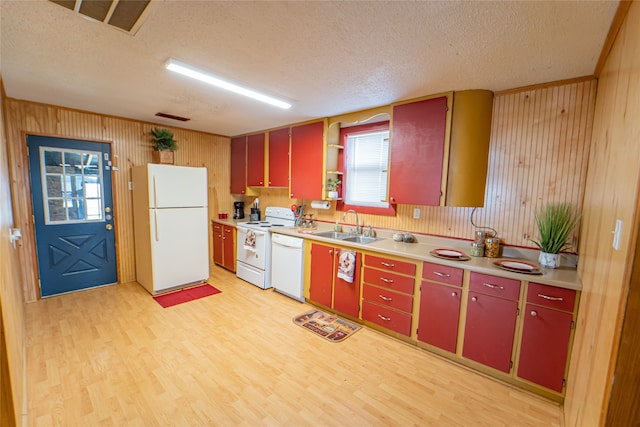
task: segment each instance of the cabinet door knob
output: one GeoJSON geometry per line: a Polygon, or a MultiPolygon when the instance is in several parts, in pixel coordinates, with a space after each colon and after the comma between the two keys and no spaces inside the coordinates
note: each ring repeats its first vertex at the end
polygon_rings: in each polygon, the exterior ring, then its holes
{"type": "Polygon", "coordinates": [[[333,254],[333,249],[329,249],[329,254],[333,254]]]}
{"type": "Polygon", "coordinates": [[[456,297],[457,296],[457,292],[452,292],[451,295],[452,297],[456,297]]]}
{"type": "Polygon", "coordinates": [[[470,299],[474,302],[478,301],[477,300],[477,296],[476,298],[475,296],[470,299]]]}
{"type": "Polygon", "coordinates": [[[537,316],[537,312],[534,310],[532,310],[530,314],[532,315],[530,316],[535,316],[533,317],[537,316]]]}

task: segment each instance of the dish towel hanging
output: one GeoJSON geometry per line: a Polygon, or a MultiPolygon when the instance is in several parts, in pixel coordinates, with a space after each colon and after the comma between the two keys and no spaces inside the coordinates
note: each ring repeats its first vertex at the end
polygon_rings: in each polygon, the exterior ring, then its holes
{"type": "Polygon", "coordinates": [[[256,235],[254,231],[252,230],[247,230],[246,238],[245,239],[244,244],[244,248],[247,250],[254,251],[255,253],[256,247],[256,235]]]}
{"type": "Polygon", "coordinates": [[[356,255],[355,251],[346,250],[342,250],[339,256],[339,261],[338,272],[337,276],[342,279],[349,283],[353,283],[354,277],[354,273],[356,261],[356,255]]]}

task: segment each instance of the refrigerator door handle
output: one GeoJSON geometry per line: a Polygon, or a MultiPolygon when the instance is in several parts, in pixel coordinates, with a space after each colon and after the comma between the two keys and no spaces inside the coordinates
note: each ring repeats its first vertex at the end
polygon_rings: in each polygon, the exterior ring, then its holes
{"type": "Polygon", "coordinates": [[[157,210],[154,210],[155,220],[155,239],[157,243],[159,240],[159,231],[158,218],[158,214],[157,210]]]}
{"type": "Polygon", "coordinates": [[[158,206],[157,193],[157,183],[156,176],[153,176],[154,197],[154,208],[157,208],[158,206]]]}

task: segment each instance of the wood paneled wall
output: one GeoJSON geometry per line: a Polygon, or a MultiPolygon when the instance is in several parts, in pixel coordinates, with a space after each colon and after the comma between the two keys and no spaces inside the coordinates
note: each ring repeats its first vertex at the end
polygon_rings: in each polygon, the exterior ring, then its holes
{"type": "MultiPolygon", "coordinates": [[[[601,426],[606,416],[613,370],[620,336],[620,324],[629,287],[634,246],[638,235],[638,197],[640,177],[640,121],[640,4],[633,2],[599,78],[586,189],[584,201],[579,270],[583,287],[565,402],[565,415],[568,426],[601,426]],[[620,250],[612,249],[612,234],[617,219],[623,220],[620,250]]],[[[629,425],[637,425],[638,420],[628,420],[629,425]]]]}
{"type": "MultiPolygon", "coordinates": [[[[27,301],[34,301],[39,296],[33,267],[36,263],[31,216],[30,184],[26,151],[25,135],[30,133],[110,142],[114,165],[120,169],[113,172],[118,267],[119,283],[135,281],[135,266],[132,206],[132,192],[128,190],[128,183],[131,179],[130,168],[135,165],[150,163],[152,152],[148,134],[155,125],[136,121],[5,98],[7,140],[10,147],[16,220],[23,231],[24,238],[20,249],[24,283],[24,293],[27,301]]],[[[209,176],[209,210],[211,219],[222,207],[231,211],[233,198],[229,193],[229,165],[230,153],[229,138],[220,136],[170,127],[179,146],[176,156],[176,165],[208,167],[209,176]]],[[[208,234],[211,240],[211,229],[208,234]]]]}
{"type": "MultiPolygon", "coordinates": [[[[537,234],[533,218],[534,208],[548,201],[569,201],[580,207],[582,202],[595,94],[595,79],[568,84],[495,95],[490,158],[485,207],[477,210],[474,217],[475,223],[495,228],[505,244],[532,247],[531,239],[537,234]]],[[[23,250],[26,300],[34,300],[37,296],[32,267],[36,251],[29,243],[33,238],[28,222],[31,212],[24,134],[31,133],[111,141],[115,165],[121,169],[114,174],[118,235],[118,263],[120,283],[135,280],[135,264],[132,235],[131,194],[127,189],[131,166],[150,161],[151,152],[146,134],[153,125],[135,121],[21,101],[7,99],[8,137],[13,153],[13,170],[17,218],[27,230],[23,250]]],[[[234,197],[229,194],[229,138],[173,128],[180,147],[177,153],[177,165],[208,166],[210,177],[210,213],[212,218],[219,212],[232,212],[234,197]]],[[[400,205],[396,217],[362,215],[365,222],[375,227],[467,239],[473,238],[473,228],[469,220],[472,209],[400,205]],[[421,208],[421,219],[413,220],[413,209],[421,208]]],[[[310,205],[310,200],[290,200],[287,189],[260,189],[261,206],[288,206],[293,203],[310,205]]],[[[327,211],[312,211],[317,219],[333,223],[343,214],[331,209],[327,211]]],[[[245,196],[239,200],[250,203],[254,198],[245,196]]]]}
{"type": "MultiPolygon", "coordinates": [[[[535,208],[549,201],[565,201],[581,207],[585,183],[596,90],[596,81],[592,79],[569,84],[545,87],[496,95],[494,102],[489,167],[484,207],[474,213],[474,222],[478,225],[486,225],[496,229],[505,244],[535,248],[529,239],[538,237],[533,215],[535,208]]],[[[367,223],[380,228],[396,229],[425,234],[471,239],[474,229],[469,221],[472,208],[431,207],[400,204],[396,217],[362,215],[367,223]],[[413,208],[421,208],[421,219],[413,220],[413,208]]],[[[262,190],[260,197],[261,205],[288,206],[293,201],[288,198],[286,190],[262,190]]],[[[312,211],[317,219],[333,223],[343,215],[332,208],[325,211],[312,211]]],[[[310,207],[310,201],[296,200],[310,207]]]]}
{"type": "Polygon", "coordinates": [[[25,377],[26,342],[25,317],[20,261],[18,256],[18,252],[9,241],[9,229],[14,227],[11,193],[7,143],[5,136],[4,116],[0,105],[0,237],[0,300],[1,318],[0,325],[3,329],[2,338],[6,344],[6,353],[4,345],[0,350],[0,396],[3,402],[0,407],[3,412],[7,410],[12,412],[0,414],[0,425],[12,425],[7,423],[18,421],[18,425],[22,425],[21,419],[25,402],[24,397],[26,385],[24,381],[25,377]],[[5,392],[11,388],[13,399],[5,392]]]}

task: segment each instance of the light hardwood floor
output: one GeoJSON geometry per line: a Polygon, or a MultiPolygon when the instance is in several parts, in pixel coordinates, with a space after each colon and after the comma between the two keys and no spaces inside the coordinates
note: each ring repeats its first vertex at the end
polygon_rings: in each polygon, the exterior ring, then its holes
{"type": "Polygon", "coordinates": [[[111,286],[51,298],[27,305],[29,426],[452,426],[562,426],[560,406],[475,373],[365,327],[342,343],[330,343],[292,323],[292,318],[312,308],[269,290],[263,291],[216,267],[209,282],[223,293],[163,310],[140,285],[133,283],[111,286]]]}

